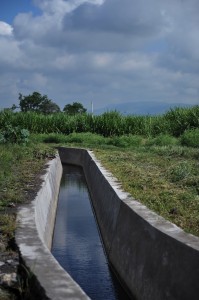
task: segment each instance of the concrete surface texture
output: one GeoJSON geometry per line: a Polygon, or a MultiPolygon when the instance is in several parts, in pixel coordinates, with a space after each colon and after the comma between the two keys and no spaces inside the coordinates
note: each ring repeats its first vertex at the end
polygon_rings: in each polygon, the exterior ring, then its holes
{"type": "Polygon", "coordinates": [[[18,214],[17,221],[16,241],[20,251],[23,263],[29,270],[29,277],[34,277],[34,283],[31,281],[29,288],[31,289],[32,299],[38,299],[63,300],[67,299],[72,300],[85,299],[89,299],[89,298],[74,280],[70,276],[58,263],[52,255],[50,249],[52,239],[57,202],[61,177],[62,175],[62,165],[59,157],[57,156],[54,160],[50,161],[47,171],[44,177],[42,186],[35,199],[31,203],[21,208],[18,214]]]}
{"type": "Polygon", "coordinates": [[[37,299],[50,299],[54,300],[73,299],[89,299],[81,289],[59,265],[51,254],[49,249],[51,244],[59,185],[62,169],[60,158],[63,163],[79,165],[83,167],[92,201],[93,206],[110,265],[131,294],[138,300],[199,300],[199,238],[186,233],[176,226],[152,212],[129,195],[121,190],[118,182],[101,165],[92,152],[82,149],[67,148],[59,147],[60,160],[58,157],[50,163],[43,185],[37,196],[30,205],[22,207],[18,216],[18,226],[16,238],[22,257],[25,263],[36,277],[42,289],[44,296],[37,299]]]}
{"type": "Polygon", "coordinates": [[[162,300],[166,299],[173,300],[195,300],[199,299],[199,238],[185,232],[180,228],[164,219],[151,211],[127,194],[122,191],[118,183],[100,164],[91,151],[76,149],[68,149],[60,148],[59,151],[62,162],[80,165],[83,167],[92,199],[92,202],[105,247],[110,263],[122,282],[126,285],[130,292],[139,300],[162,300]]]}

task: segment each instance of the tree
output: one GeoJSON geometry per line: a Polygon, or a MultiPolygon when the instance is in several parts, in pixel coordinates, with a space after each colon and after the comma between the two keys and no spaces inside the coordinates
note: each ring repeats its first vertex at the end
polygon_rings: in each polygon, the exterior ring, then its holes
{"type": "MultiPolygon", "coordinates": [[[[19,94],[19,105],[22,112],[33,111],[37,111],[39,110],[39,106],[42,102],[44,100],[40,93],[36,92],[35,91],[32,95],[24,96],[20,93],[19,94]]],[[[46,97],[45,98],[46,100],[46,97]]]]}
{"type": "Polygon", "coordinates": [[[54,113],[55,112],[59,112],[60,110],[59,106],[55,103],[51,101],[53,100],[48,99],[47,95],[43,95],[43,96],[39,93],[34,91],[32,95],[24,96],[20,93],[19,96],[19,105],[22,112],[26,112],[30,111],[39,112],[46,114],[54,113]]]}
{"type": "Polygon", "coordinates": [[[48,99],[44,100],[40,105],[40,112],[42,112],[44,114],[49,114],[53,113],[60,112],[60,110],[59,106],[55,103],[48,99]]]}
{"type": "Polygon", "coordinates": [[[85,113],[87,110],[88,109],[84,108],[82,104],[78,102],[73,102],[73,104],[69,104],[65,105],[64,109],[62,110],[66,113],[70,115],[81,114],[85,113]]]}
{"type": "Polygon", "coordinates": [[[16,110],[18,108],[14,103],[10,109],[12,111],[16,110]]]}

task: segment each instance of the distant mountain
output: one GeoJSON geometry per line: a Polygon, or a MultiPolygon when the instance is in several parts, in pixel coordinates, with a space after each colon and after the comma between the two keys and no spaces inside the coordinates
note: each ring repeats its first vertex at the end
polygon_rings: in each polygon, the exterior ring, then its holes
{"type": "Polygon", "coordinates": [[[173,103],[153,102],[127,102],[129,103],[112,104],[98,110],[94,111],[94,114],[101,114],[108,111],[113,111],[115,110],[125,115],[133,114],[138,115],[153,115],[162,114],[169,110],[170,108],[179,107],[188,107],[192,106],[192,105],[180,103],[173,103]]]}

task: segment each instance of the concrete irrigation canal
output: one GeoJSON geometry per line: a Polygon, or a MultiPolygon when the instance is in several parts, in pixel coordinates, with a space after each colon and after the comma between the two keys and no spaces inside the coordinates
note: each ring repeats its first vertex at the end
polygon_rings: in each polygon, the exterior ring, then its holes
{"type": "Polygon", "coordinates": [[[35,199],[28,205],[21,208],[18,214],[18,226],[16,234],[16,239],[21,255],[21,259],[29,271],[30,277],[30,288],[33,299],[71,300],[88,299],[96,300],[129,299],[115,279],[117,278],[130,296],[130,299],[147,300],[177,299],[182,300],[199,300],[199,238],[186,233],[176,226],[151,211],[127,194],[120,190],[119,185],[109,173],[98,162],[91,151],[81,149],[65,148],[60,147],[56,158],[50,162],[42,186],[35,199]],[[73,202],[69,203],[60,199],[57,207],[59,189],[61,198],[65,193],[71,194],[73,202]],[[75,195],[71,193],[73,189],[71,179],[77,177],[75,195]],[[103,250],[95,223],[96,218],[106,256],[103,250]],[[97,238],[90,243],[92,237],[86,237],[85,232],[89,232],[97,238]],[[65,170],[64,164],[80,166],[69,168],[65,170]],[[81,201],[75,204],[74,201],[82,197],[84,198],[84,205],[81,201]],[[63,186],[68,185],[67,190],[60,188],[61,177],[63,186]],[[95,220],[90,206],[89,196],[91,199],[95,220]],[[77,197],[77,184],[82,195],[77,197]],[[84,226],[78,222],[83,219],[84,226]],[[67,255],[63,257],[63,249],[67,255]],[[87,182],[88,192],[85,188],[87,182]],[[113,272],[108,269],[108,264],[113,272]],[[83,261],[84,265],[78,265],[83,261]],[[98,277],[102,272],[102,278],[98,277]],[[52,247],[53,231],[54,238],[52,247]],[[104,263],[101,270],[102,261],[104,263]],[[76,219],[77,223],[73,224],[76,219]]]}
{"type": "Polygon", "coordinates": [[[52,248],[52,253],[61,265],[83,289],[91,299],[100,300],[108,299],[113,300],[129,300],[129,298],[124,291],[117,279],[111,271],[108,266],[107,260],[103,248],[98,231],[92,209],[88,190],[84,174],[81,167],[69,165],[63,165],[63,173],[60,188],[57,211],[52,248]]]}

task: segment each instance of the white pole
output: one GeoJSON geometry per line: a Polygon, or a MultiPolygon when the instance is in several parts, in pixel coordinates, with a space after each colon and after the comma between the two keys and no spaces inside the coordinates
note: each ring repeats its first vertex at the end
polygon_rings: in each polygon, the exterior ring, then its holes
{"type": "Polygon", "coordinates": [[[93,102],[91,100],[91,113],[93,117],[93,102]]]}

